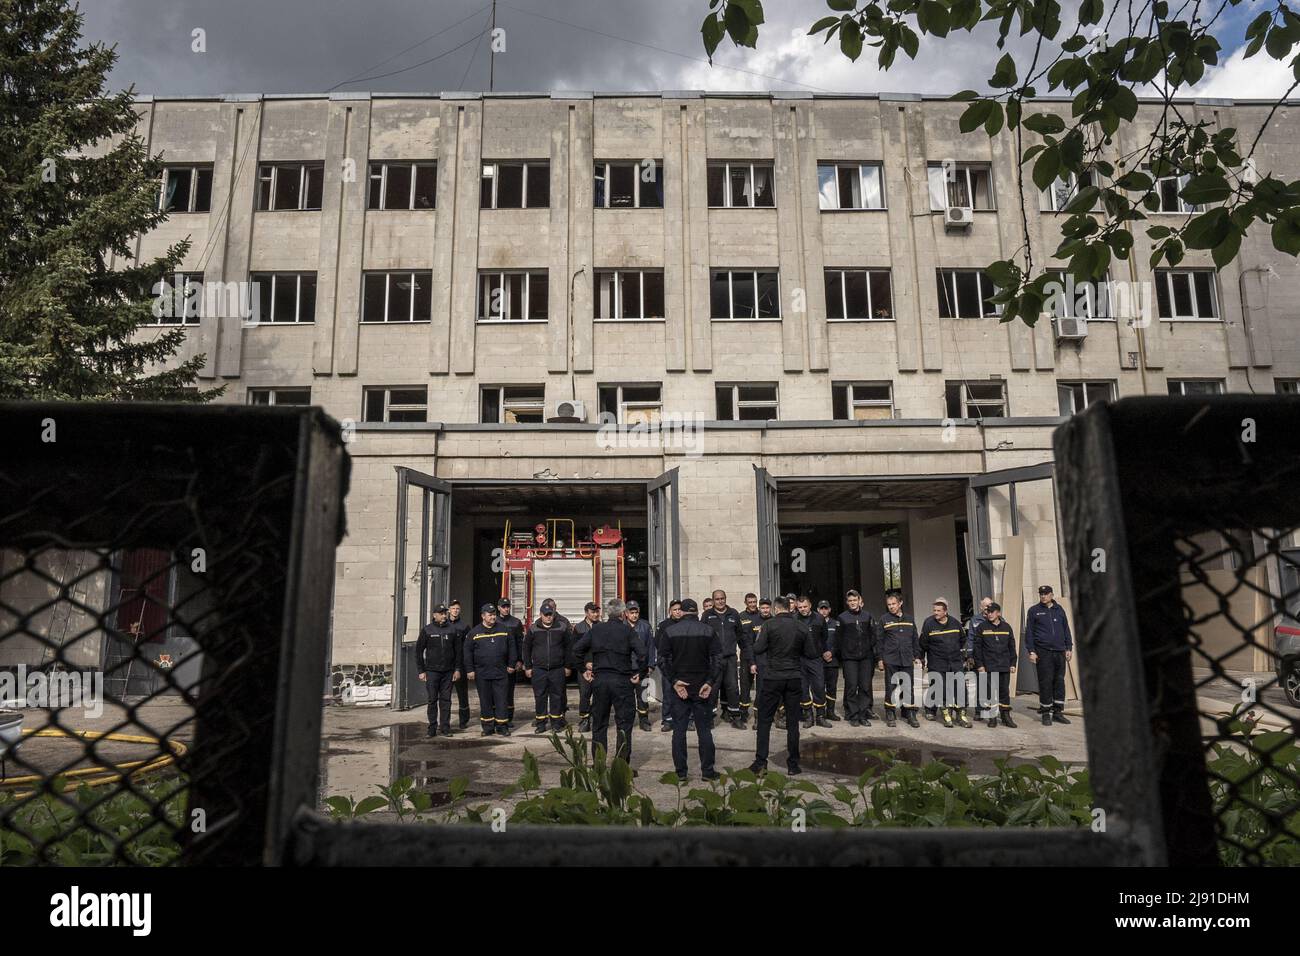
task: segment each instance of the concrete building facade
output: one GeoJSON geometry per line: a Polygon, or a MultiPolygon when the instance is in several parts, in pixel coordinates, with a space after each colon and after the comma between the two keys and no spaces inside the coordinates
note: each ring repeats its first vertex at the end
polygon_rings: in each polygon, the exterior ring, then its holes
{"type": "MultiPolygon", "coordinates": [[[[1028,183],[1022,208],[1013,135],[959,134],[961,104],[912,96],[664,94],[241,96],[140,101],[140,133],[169,166],[161,191],[175,214],[138,246],[145,258],[188,236],[184,273],[206,285],[258,281],[256,322],[227,309],[159,321],[189,323],[184,355],[206,355],[201,387],[225,385],[224,402],[310,401],[348,425],[354,472],[334,584],[333,659],[336,669],[391,664],[396,644],[419,631],[423,490],[410,485],[404,525],[397,524],[399,468],[430,476],[451,494],[433,537],[446,533],[446,567],[431,585],[467,607],[495,596],[489,560],[506,527],[562,515],[585,525],[619,522],[628,534],[628,589],[660,616],[668,598],[725,588],[737,606],[745,591],[808,590],[840,607],[845,587],[859,586],[879,611],[886,583],[900,583],[919,616],[940,593],[956,608],[987,592],[1018,608],[1046,581],[1068,599],[1057,535],[1050,434],[1066,413],[1096,399],[1184,391],[1287,391],[1300,379],[1299,271],[1257,230],[1223,271],[1194,251],[1176,273],[1148,269],[1150,242],[1138,228],[1131,263],[1114,262],[1110,278],[1155,290],[1149,322],[1092,316],[1084,337],[1063,336],[1065,322],[1004,323],[984,305],[979,268],[1020,248],[1024,215],[1035,263],[1049,263],[1065,215],[1028,183]],[[626,423],[683,420],[686,432],[655,436],[600,428],[602,409],[626,423]],[[563,402],[582,402],[586,421],[550,422],[563,402]]],[[[1300,126],[1286,107],[1271,120],[1255,157],[1259,170],[1296,177],[1300,126]]],[[[1258,128],[1269,105],[1202,101],[1181,108],[1215,127],[1258,128]]],[[[1116,155],[1136,148],[1153,110],[1147,105],[1111,148],[1116,155]]],[[[1182,221],[1178,199],[1153,221],[1182,221]]]]}

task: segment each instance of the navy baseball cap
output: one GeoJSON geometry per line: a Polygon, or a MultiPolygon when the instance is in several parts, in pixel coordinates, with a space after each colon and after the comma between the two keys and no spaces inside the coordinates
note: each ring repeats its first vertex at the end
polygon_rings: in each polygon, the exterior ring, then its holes
{"type": "Polygon", "coordinates": [[[826,600],[820,600],[817,605],[818,609],[824,608],[831,609],[831,604],[826,600]]]}
{"type": "Polygon", "coordinates": [[[600,611],[600,606],[596,602],[592,602],[588,601],[584,606],[584,611],[600,611]]]}
{"type": "Polygon", "coordinates": [[[685,612],[698,612],[698,607],[697,602],[693,599],[687,598],[681,601],[681,609],[685,612]]]}
{"type": "Polygon", "coordinates": [[[487,613],[495,614],[497,610],[496,606],[490,603],[486,603],[480,607],[480,614],[489,614],[487,613]]]}
{"type": "Polygon", "coordinates": [[[443,604],[437,604],[432,608],[432,613],[436,614],[441,613],[448,613],[448,607],[443,604]]]}
{"type": "Polygon", "coordinates": [[[633,600],[626,603],[627,610],[640,610],[640,606],[637,601],[633,600]]]}
{"type": "Polygon", "coordinates": [[[556,609],[555,602],[547,598],[541,605],[540,609],[542,614],[554,613],[556,609]]]}
{"type": "Polygon", "coordinates": [[[507,608],[511,607],[511,602],[509,598],[503,597],[497,603],[497,607],[507,608]]]}

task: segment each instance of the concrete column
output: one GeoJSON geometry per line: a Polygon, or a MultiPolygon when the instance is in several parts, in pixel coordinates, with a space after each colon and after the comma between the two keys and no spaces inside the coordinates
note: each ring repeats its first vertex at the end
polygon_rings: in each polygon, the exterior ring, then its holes
{"type": "MultiPolygon", "coordinates": [[[[462,119],[464,103],[445,100],[440,103],[437,148],[437,207],[435,211],[435,229],[432,253],[432,303],[429,336],[429,370],[431,374],[446,374],[450,367],[450,329],[456,264],[457,219],[460,208],[458,197],[463,173],[471,174],[474,192],[478,187],[477,171],[468,169],[461,161],[461,154],[464,149],[462,119]]],[[[477,207],[473,213],[475,235],[477,230],[477,207]]]]}
{"type": "MultiPolygon", "coordinates": [[[[999,247],[996,251],[997,258],[1006,258],[1009,250],[1020,248],[1023,241],[1024,222],[1021,217],[1017,155],[1013,136],[1004,130],[991,141],[993,181],[997,213],[999,247]]],[[[1008,342],[1011,370],[1026,371],[1035,366],[1051,368],[1053,343],[1049,334],[1046,355],[1039,353],[1038,331],[1019,320],[1003,325],[1008,342]]],[[[1031,180],[1026,182],[1025,214],[1029,219],[1031,237],[1037,238],[1038,208],[1037,190],[1031,180]]],[[[1031,245],[1037,270],[1045,265],[1042,250],[1031,245]]],[[[991,251],[984,259],[992,261],[993,255],[991,251]]]]}
{"type": "Polygon", "coordinates": [[[569,372],[571,336],[573,371],[592,372],[594,365],[594,312],[593,301],[594,211],[593,179],[594,161],[594,102],[591,93],[567,95],[551,104],[554,119],[551,125],[551,206],[550,243],[551,247],[549,332],[551,341],[548,370],[552,372],[569,372]],[[569,315],[569,290],[573,285],[573,314],[569,315]],[[585,266],[585,271],[574,280],[574,274],[585,266]]]}
{"type": "Polygon", "coordinates": [[[693,170],[688,167],[688,143],[690,117],[686,103],[665,96],[661,103],[662,117],[664,169],[664,222],[665,256],[664,260],[665,310],[665,370],[671,372],[686,371],[686,328],[691,309],[691,222],[688,198],[688,183],[693,170]]]}
{"type": "MultiPolygon", "coordinates": [[[[223,197],[227,210],[223,237],[215,243],[212,264],[220,263],[214,271],[221,282],[248,281],[256,202],[257,170],[264,105],[259,96],[231,96],[222,109],[232,113],[228,126],[234,130],[228,180],[214,171],[214,203],[217,199],[217,181],[229,182],[229,192],[223,197]]],[[[203,320],[205,349],[209,355],[216,353],[215,375],[219,377],[234,378],[240,374],[242,351],[243,319],[238,315],[227,315],[203,320]],[[216,333],[210,337],[207,333],[210,328],[216,333]]],[[[226,160],[224,149],[217,162],[226,160]]]]}
{"type": "MultiPolygon", "coordinates": [[[[778,263],[780,274],[783,369],[788,372],[802,371],[810,366],[811,355],[805,356],[805,344],[812,341],[811,292],[807,278],[804,254],[805,226],[800,181],[803,170],[800,154],[808,123],[807,112],[801,119],[798,105],[776,99],[772,105],[776,207],[778,223],[778,263]],[[804,310],[795,312],[795,289],[803,291],[804,310]]],[[[822,368],[826,367],[824,340],[820,358],[822,368]]],[[[823,340],[825,335],[824,301],[821,310],[823,340]]]]}
{"type": "Polygon", "coordinates": [[[935,233],[935,215],[930,214],[928,179],[928,161],[942,156],[931,157],[924,112],[920,103],[905,112],[907,152],[905,159],[911,178],[913,241],[918,293],[918,314],[914,326],[919,332],[921,368],[925,371],[943,371],[942,325],[939,318],[937,285],[934,277],[939,263],[935,233]]]}
{"type": "Polygon", "coordinates": [[[712,371],[712,330],[710,316],[710,270],[709,215],[707,189],[707,149],[705,132],[706,110],[697,94],[681,94],[693,99],[684,109],[684,162],[680,173],[683,178],[686,264],[685,271],[685,306],[683,317],[686,327],[683,339],[689,340],[691,369],[700,372],[712,371]]]}
{"type": "Polygon", "coordinates": [[[937,596],[944,596],[950,604],[949,611],[955,617],[959,615],[958,571],[956,558],[954,517],[947,515],[928,519],[908,515],[908,557],[909,572],[903,580],[911,597],[911,607],[919,620],[930,614],[930,605],[937,596]]]}
{"type": "Polygon", "coordinates": [[[347,241],[347,237],[364,236],[368,185],[369,132],[371,109],[368,94],[331,96],[325,144],[325,174],[320,224],[315,333],[313,345],[313,374],[318,375],[355,375],[357,371],[363,243],[347,241]],[[351,175],[350,181],[342,175],[346,167],[351,175]]]}
{"type": "MultiPolygon", "coordinates": [[[[457,170],[453,213],[455,220],[449,341],[452,372],[468,374],[474,373],[477,300],[477,279],[483,104],[480,98],[458,100],[457,105],[457,170]]],[[[439,228],[442,223],[442,208],[439,212],[439,228]]]]}
{"type": "Polygon", "coordinates": [[[882,96],[878,103],[881,130],[882,158],[885,181],[896,344],[896,357],[900,371],[917,371],[919,367],[920,341],[920,310],[923,300],[918,287],[918,272],[914,258],[916,237],[914,216],[921,211],[914,206],[918,195],[914,182],[910,187],[907,173],[910,166],[911,148],[908,139],[909,126],[903,104],[882,96]]]}

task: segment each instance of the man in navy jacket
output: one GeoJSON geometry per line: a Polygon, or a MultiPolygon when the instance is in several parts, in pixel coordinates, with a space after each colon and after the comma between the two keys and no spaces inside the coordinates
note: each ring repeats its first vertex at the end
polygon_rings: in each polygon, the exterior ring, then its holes
{"type": "Polygon", "coordinates": [[[1055,601],[1052,586],[1042,585],[1038,590],[1041,600],[1027,611],[1024,632],[1024,641],[1031,663],[1036,664],[1040,702],[1039,711],[1043,726],[1049,726],[1054,722],[1064,724],[1071,723],[1064,715],[1066,663],[1071,659],[1073,644],[1067,617],[1063,608],[1055,601]]]}

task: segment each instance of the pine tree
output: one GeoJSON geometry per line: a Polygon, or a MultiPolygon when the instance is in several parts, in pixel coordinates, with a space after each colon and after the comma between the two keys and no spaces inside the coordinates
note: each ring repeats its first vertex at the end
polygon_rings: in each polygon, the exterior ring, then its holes
{"type": "Polygon", "coordinates": [[[162,159],[150,156],[136,129],[138,118],[133,91],[105,92],[117,53],[101,44],[82,45],[82,14],[66,0],[0,0],[0,398],[59,400],[209,400],[222,390],[188,391],[205,359],[201,356],[166,367],[185,339],[182,327],[142,333],[139,326],[152,321],[153,288],[176,270],[189,248],[188,240],[174,245],[161,257],[144,263],[133,260],[133,241],[167,218],[158,207],[162,159]]]}

